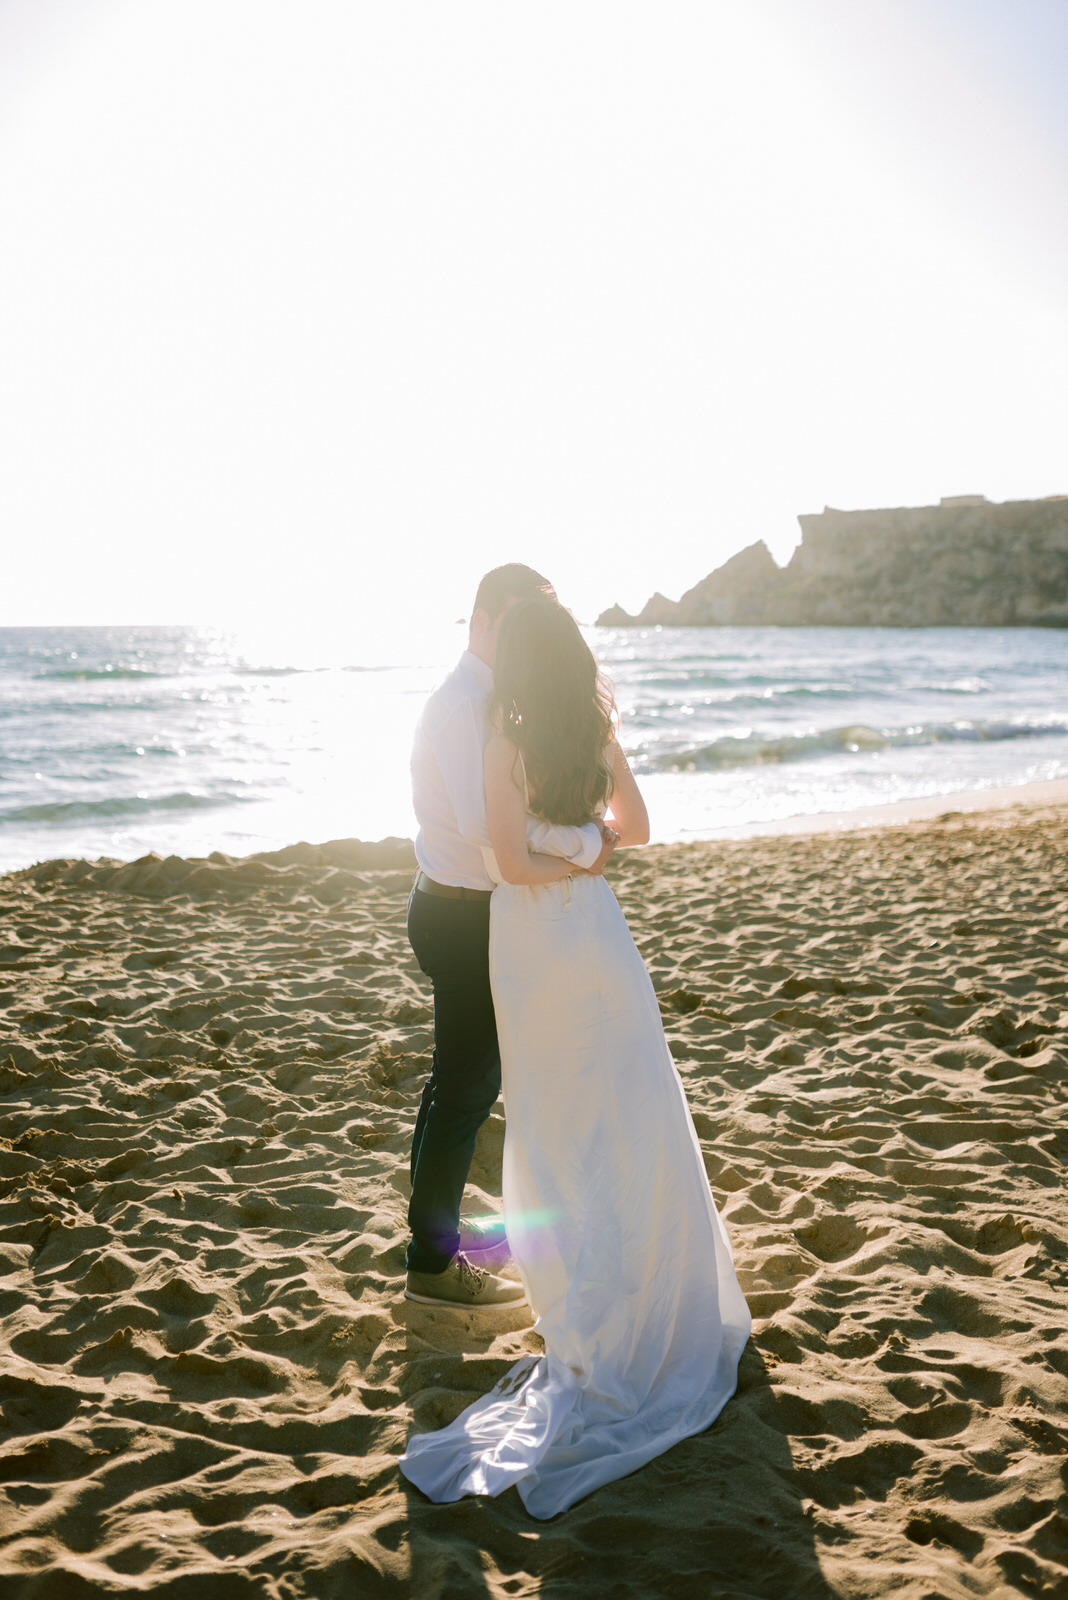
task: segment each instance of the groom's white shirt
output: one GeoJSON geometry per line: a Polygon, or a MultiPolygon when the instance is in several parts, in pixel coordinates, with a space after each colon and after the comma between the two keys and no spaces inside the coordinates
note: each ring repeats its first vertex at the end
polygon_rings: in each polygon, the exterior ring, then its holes
{"type": "MultiPolygon", "coordinates": [[[[411,761],[414,807],[419,825],[415,849],[420,868],[438,883],[458,887],[492,890],[494,882],[486,870],[482,847],[488,845],[483,782],[483,753],[488,737],[484,705],[493,680],[492,669],[470,651],[465,651],[456,667],[427,701],[416,731],[411,761]]],[[[591,867],[601,851],[602,839],[597,824],[569,828],[538,821],[528,824],[529,848],[571,860],[577,867],[591,867]]]]}

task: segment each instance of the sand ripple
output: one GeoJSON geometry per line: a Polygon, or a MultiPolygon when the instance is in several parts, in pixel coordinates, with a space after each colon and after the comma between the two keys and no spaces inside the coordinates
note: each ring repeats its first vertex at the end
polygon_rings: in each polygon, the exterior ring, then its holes
{"type": "MultiPolygon", "coordinates": [[[[394,1464],[410,1429],[447,1421],[537,1342],[521,1313],[495,1322],[416,1308],[400,1299],[407,1146],[431,1037],[431,1009],[403,933],[410,845],[300,847],[255,860],[51,863],[0,879],[0,1506],[3,1594],[47,1600],[133,1591],[178,1597],[529,1596],[941,1597],[1067,1594],[1068,1234],[1064,1216],[1068,999],[1064,813],[1034,812],[844,836],[653,848],[620,863],[614,881],[651,970],[756,1321],[737,1396],[712,1428],[544,1527],[527,1518],[516,1496],[437,1509],[401,1481],[394,1464]]],[[[498,1207],[501,1115],[483,1130],[469,1196],[472,1211],[498,1207]]]]}

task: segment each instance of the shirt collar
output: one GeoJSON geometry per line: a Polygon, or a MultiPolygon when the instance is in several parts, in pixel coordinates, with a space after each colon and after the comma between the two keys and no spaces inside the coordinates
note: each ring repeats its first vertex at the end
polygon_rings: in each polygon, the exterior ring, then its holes
{"type": "Polygon", "coordinates": [[[488,691],[493,685],[493,670],[480,658],[472,652],[468,650],[463,652],[460,665],[474,675],[481,686],[488,691]]]}

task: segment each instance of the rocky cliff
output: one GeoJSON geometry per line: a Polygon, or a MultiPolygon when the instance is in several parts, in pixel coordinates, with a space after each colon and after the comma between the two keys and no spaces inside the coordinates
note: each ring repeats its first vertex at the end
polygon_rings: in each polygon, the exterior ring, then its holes
{"type": "Polygon", "coordinates": [[[778,566],[762,541],[744,549],[674,602],[656,593],[635,618],[614,605],[597,619],[603,626],[752,624],[925,626],[929,625],[1068,626],[1068,496],[998,504],[974,495],[945,500],[938,506],[862,511],[824,510],[823,514],[799,516],[803,539],[785,569],[778,566]]]}

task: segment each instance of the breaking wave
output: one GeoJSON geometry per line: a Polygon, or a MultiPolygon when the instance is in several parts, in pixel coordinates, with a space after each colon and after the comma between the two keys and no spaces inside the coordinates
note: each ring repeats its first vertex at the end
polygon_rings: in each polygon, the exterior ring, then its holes
{"type": "Polygon", "coordinates": [[[145,669],[119,666],[107,666],[103,668],[77,668],[49,669],[38,672],[33,675],[39,679],[81,682],[86,681],[105,681],[158,679],[167,675],[145,669]]]}
{"type": "Polygon", "coordinates": [[[66,823],[86,820],[148,815],[157,812],[189,811],[241,803],[250,797],[229,793],[213,796],[181,791],[161,796],[123,796],[97,800],[55,802],[26,806],[3,813],[0,819],[6,823],[66,823]]]}
{"type": "Polygon", "coordinates": [[[895,729],[881,729],[859,724],[778,737],[763,735],[729,735],[701,746],[647,754],[646,764],[658,770],[679,772],[722,769],[764,763],[781,763],[828,755],[957,742],[992,742],[1067,733],[1067,722],[990,722],[959,720],[954,722],[921,724],[895,729]]]}

